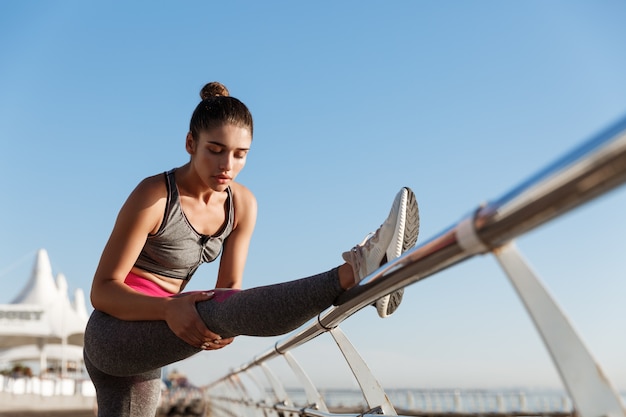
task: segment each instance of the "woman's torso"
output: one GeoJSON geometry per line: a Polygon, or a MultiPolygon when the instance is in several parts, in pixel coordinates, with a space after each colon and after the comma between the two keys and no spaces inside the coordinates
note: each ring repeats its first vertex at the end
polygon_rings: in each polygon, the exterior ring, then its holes
{"type": "Polygon", "coordinates": [[[131,272],[138,276],[155,283],[170,293],[176,293],[181,290],[202,263],[214,261],[220,254],[224,241],[234,228],[234,207],[233,194],[230,186],[224,193],[215,193],[208,202],[187,194],[176,182],[175,170],[171,170],[161,177],[165,183],[167,192],[163,217],[155,232],[150,234],[131,272]]]}

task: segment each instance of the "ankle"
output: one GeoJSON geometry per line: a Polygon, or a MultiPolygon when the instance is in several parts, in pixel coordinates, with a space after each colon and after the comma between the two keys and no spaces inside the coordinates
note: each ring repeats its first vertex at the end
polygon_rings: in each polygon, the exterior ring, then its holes
{"type": "Polygon", "coordinates": [[[350,264],[345,263],[338,268],[339,281],[341,288],[345,290],[352,288],[356,284],[354,276],[354,272],[350,264]]]}

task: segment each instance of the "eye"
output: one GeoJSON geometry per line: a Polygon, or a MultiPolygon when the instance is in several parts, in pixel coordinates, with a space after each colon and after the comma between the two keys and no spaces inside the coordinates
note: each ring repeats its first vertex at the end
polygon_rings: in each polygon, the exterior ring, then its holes
{"type": "Polygon", "coordinates": [[[247,151],[238,151],[234,153],[234,157],[238,159],[244,159],[247,155],[247,151]]]}
{"type": "Polygon", "coordinates": [[[207,147],[207,148],[210,153],[217,154],[221,153],[223,151],[223,147],[213,144],[209,144],[207,147]]]}

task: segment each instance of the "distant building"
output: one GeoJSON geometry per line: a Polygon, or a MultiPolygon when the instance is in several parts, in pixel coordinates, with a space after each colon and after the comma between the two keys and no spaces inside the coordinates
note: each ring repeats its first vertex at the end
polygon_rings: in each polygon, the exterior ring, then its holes
{"type": "Polygon", "coordinates": [[[58,274],[55,281],[46,249],[39,249],[29,281],[18,296],[9,304],[0,304],[0,365],[29,361],[39,361],[39,373],[43,374],[48,370],[56,370],[65,373],[68,369],[68,363],[73,371],[82,369],[82,348],[84,340],[84,331],[88,318],[84,294],[81,289],[75,290],[73,301],[69,301],[67,280],[63,274],[58,274]]]}

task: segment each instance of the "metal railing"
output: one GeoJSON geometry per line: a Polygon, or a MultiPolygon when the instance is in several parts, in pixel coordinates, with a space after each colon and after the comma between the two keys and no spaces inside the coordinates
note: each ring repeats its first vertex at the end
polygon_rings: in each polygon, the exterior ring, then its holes
{"type": "Polygon", "coordinates": [[[356,378],[369,409],[365,413],[340,415],[397,415],[393,405],[365,362],[338,326],[350,316],[372,303],[382,295],[410,285],[479,254],[492,253],[508,276],[530,315],[548,350],[570,397],[577,415],[581,417],[626,417],[622,401],[550,295],[516,249],[514,239],[591,200],[614,189],[626,181],[626,117],[498,199],[478,207],[469,215],[431,239],[376,270],[357,287],[344,293],[344,303],[320,314],[316,322],[299,329],[267,351],[206,387],[212,416],[256,415],[297,416],[332,416],[323,398],[290,352],[325,332],[333,337],[356,378]],[[269,368],[267,362],[279,356],[283,357],[299,378],[306,395],[307,407],[295,407],[282,385],[269,368]],[[271,387],[271,399],[253,400],[243,379],[250,381],[262,390],[263,385],[249,371],[255,368],[262,370],[271,387]]]}

